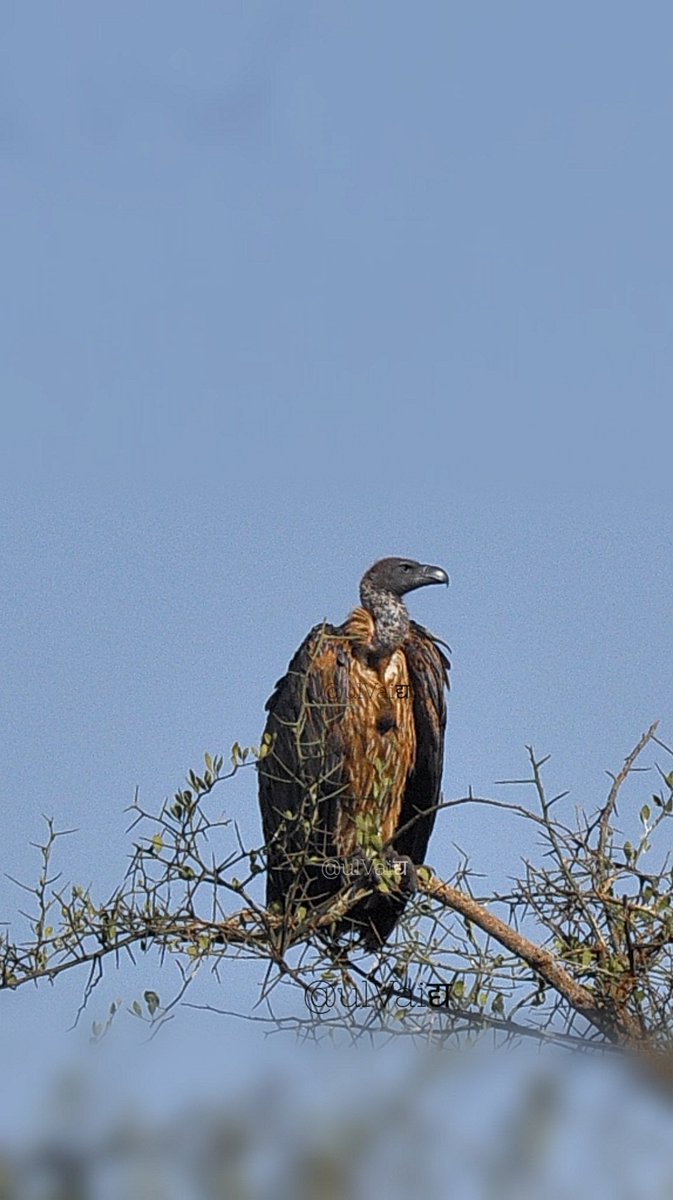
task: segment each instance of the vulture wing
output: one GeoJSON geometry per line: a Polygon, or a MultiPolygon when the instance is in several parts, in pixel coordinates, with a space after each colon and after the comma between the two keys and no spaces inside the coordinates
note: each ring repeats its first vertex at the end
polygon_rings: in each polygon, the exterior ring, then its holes
{"type": "Polygon", "coordinates": [[[405,642],[404,648],[412,691],[416,744],[415,762],[407,781],[395,843],[396,852],[408,856],[414,864],[420,865],[424,862],[428,844],[441,798],[441,782],[443,766],[444,738],[447,714],[446,693],[449,688],[450,661],[439,646],[443,644],[420,625],[412,621],[410,634],[405,642]]]}
{"type": "Polygon", "coordinates": [[[264,732],[272,737],[271,751],[259,764],[259,798],[268,857],[267,902],[295,905],[305,900],[325,898],[335,890],[321,870],[320,860],[336,857],[335,835],[337,830],[339,796],[345,791],[344,752],[340,723],[348,697],[348,652],[341,629],[325,623],[314,626],[291,660],[287,673],[278,681],[266,707],[269,714],[264,732]]]}

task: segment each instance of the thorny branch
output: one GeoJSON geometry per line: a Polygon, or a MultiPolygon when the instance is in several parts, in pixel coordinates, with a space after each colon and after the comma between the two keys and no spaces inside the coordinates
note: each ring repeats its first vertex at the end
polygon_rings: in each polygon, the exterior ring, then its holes
{"type": "MultiPolygon", "coordinates": [[[[629,839],[614,827],[619,795],[648,745],[669,749],[656,738],[656,723],[639,740],[612,781],[606,802],[593,815],[578,809],[571,824],[557,816],[564,793],[547,800],[541,760],[529,749],[530,777],[512,782],[531,788],[535,807],[469,794],[439,806],[486,805],[529,820],[540,839],[542,853],[526,861],[508,894],[473,895],[471,865],[462,861],[451,880],[443,881],[428,868],[419,870],[418,892],[390,946],[368,957],[352,939],[335,942],[331,928],[373,884],[363,879],[318,908],[299,907],[290,915],[266,910],[255,897],[264,869],[264,847],[246,850],[231,819],[210,813],[213,790],[269,752],[269,746],[232,750],[231,770],[223,772],[224,758],[207,755],[201,775],[191,770],[185,787],[155,813],[145,811],[135,797],[131,829],[138,832],[129,868],[119,888],[102,904],[80,885],[66,887],[51,865],[60,834],[49,820],[37,884],[19,886],[33,898],[26,937],[14,941],[8,929],[0,935],[0,991],[49,980],[81,966],[89,971],[79,1017],[102,976],[105,961],[155,949],[178,962],[181,982],[176,995],[166,1004],[151,990],[129,1010],[155,1028],[173,1015],[197,971],[206,963],[218,977],[226,960],[252,958],[267,966],[259,995],[260,1014],[238,1014],[313,1038],[334,1033],[428,1036],[441,1041],[471,1037],[486,1029],[501,1040],[529,1037],[569,1045],[636,1048],[665,1061],[673,1052],[673,877],[666,852],[656,860],[654,843],[673,815],[673,775],[658,768],[660,788],[638,811],[625,816],[629,839]],[[292,995],[303,998],[305,1011],[298,1011],[292,995]]],[[[92,1024],[94,1038],[105,1033],[120,1004],[114,1003],[105,1022],[92,1024]]]]}

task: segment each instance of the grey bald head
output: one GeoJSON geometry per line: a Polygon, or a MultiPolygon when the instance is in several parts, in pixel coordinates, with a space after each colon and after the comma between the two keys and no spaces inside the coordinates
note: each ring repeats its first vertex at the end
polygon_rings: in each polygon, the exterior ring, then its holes
{"type": "Polygon", "coordinates": [[[362,598],[373,592],[386,593],[399,597],[419,588],[433,584],[449,584],[448,573],[441,567],[420,563],[414,560],[398,557],[386,557],[374,563],[363,576],[360,587],[360,593],[362,598]]]}

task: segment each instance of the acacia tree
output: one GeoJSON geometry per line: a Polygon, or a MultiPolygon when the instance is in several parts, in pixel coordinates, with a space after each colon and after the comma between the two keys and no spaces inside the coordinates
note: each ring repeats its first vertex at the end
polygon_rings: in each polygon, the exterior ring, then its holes
{"type": "MultiPolygon", "coordinates": [[[[463,860],[452,878],[443,881],[428,867],[420,868],[417,891],[392,939],[377,955],[365,954],[354,938],[336,941],[329,931],[371,888],[391,885],[377,876],[349,881],[333,899],[318,908],[298,907],[291,916],[265,909],[255,897],[264,868],[264,847],[245,848],[232,818],[216,815],[216,805],[227,781],[273,751],[268,743],[244,749],[235,743],[226,769],[223,755],[205,755],[205,766],[155,812],[144,809],[137,795],[132,806],[133,852],[120,886],[104,901],[79,884],[65,884],[54,866],[60,833],[48,820],[37,883],[20,885],[30,894],[32,907],[18,932],[0,934],[0,989],[18,989],[30,983],[53,981],[65,971],[84,971],[82,1012],[110,959],[156,948],[178,961],[182,984],[167,1000],[149,989],[129,1010],[156,1029],[182,1001],[199,968],[234,971],[238,960],[254,958],[261,963],[260,1001],[254,1019],[310,1036],[398,1034],[458,1043],[488,1030],[500,1041],[525,1038],[599,1050],[621,1049],[639,1053],[664,1076],[673,1078],[673,946],[672,873],[666,838],[673,812],[673,776],[655,763],[644,766],[644,751],[673,753],[658,737],[656,722],[645,732],[612,778],[608,793],[593,811],[564,805],[567,794],[548,796],[544,778],[545,761],[528,748],[529,775],[512,783],[527,789],[527,803],[469,795],[443,801],[439,807],[490,806],[502,820],[524,820],[538,834],[536,857],[521,860],[508,893],[489,890],[475,895],[473,865],[463,860]],[[646,769],[657,772],[657,789],[624,818],[638,831],[629,838],[618,827],[618,801],[627,778],[646,769]]],[[[120,1006],[114,1002],[104,1020],[92,1022],[92,1038],[104,1035],[120,1006]]]]}

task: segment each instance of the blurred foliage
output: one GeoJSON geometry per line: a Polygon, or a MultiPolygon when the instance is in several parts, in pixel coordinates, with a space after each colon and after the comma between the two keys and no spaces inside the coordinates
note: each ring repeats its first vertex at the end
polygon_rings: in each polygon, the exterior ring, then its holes
{"type": "Polygon", "coordinates": [[[463,1200],[602,1199],[667,1200],[673,1183],[673,1153],[668,1133],[671,1106],[651,1105],[623,1064],[568,1056],[544,1063],[532,1055],[506,1053],[506,1072],[490,1055],[422,1052],[386,1071],[377,1068],[372,1052],[360,1049],[341,1074],[324,1056],[300,1077],[287,1069],[262,1072],[254,1083],[214,1103],[203,1102],[159,1118],[127,1104],[101,1119],[98,1097],[86,1077],[68,1078],[57,1088],[46,1115],[22,1141],[10,1147],[0,1135],[0,1199],[7,1200],[368,1200],[383,1194],[391,1200],[420,1194],[430,1200],[456,1196],[463,1200]]]}

